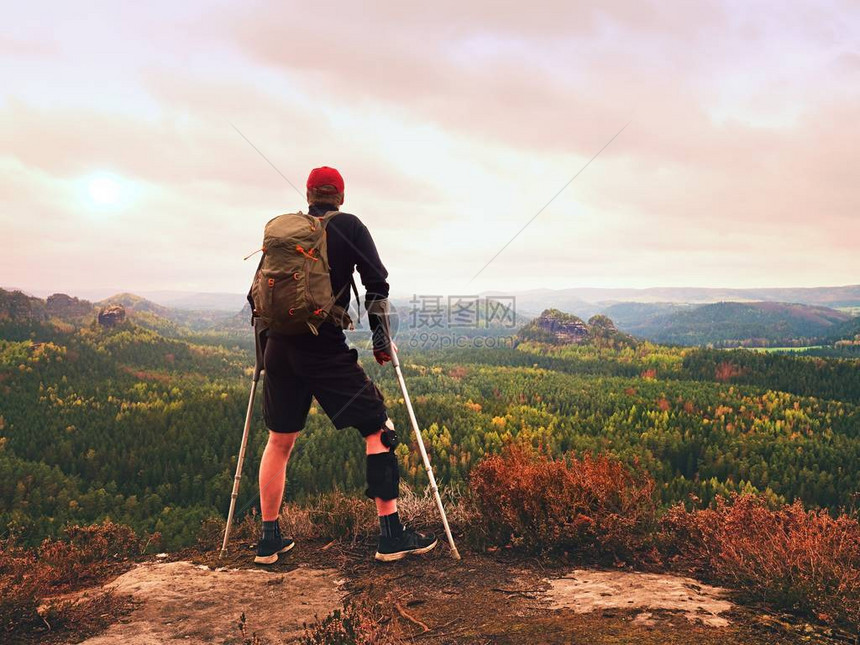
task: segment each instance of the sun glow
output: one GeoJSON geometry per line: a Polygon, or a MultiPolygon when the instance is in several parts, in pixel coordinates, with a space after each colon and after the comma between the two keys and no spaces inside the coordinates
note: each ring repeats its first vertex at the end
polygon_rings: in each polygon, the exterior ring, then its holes
{"type": "Polygon", "coordinates": [[[121,182],[114,176],[106,174],[100,174],[91,178],[87,184],[87,192],[89,197],[93,204],[101,207],[117,205],[121,200],[123,196],[123,190],[121,182]]]}

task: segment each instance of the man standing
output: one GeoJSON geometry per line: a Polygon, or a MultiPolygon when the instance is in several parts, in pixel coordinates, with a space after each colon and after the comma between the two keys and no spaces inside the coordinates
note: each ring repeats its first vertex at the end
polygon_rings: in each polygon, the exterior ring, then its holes
{"type": "MultiPolygon", "coordinates": [[[[427,553],[437,545],[433,535],[423,535],[402,525],[397,510],[399,471],[394,449],[397,439],[380,391],[367,376],[358,362],[358,352],[348,347],[342,326],[335,317],[319,325],[317,333],[286,335],[270,330],[263,331],[264,401],[264,416],[270,434],[262,457],[259,474],[262,532],[255,559],[256,563],[271,564],[295,545],[291,538],[281,536],[278,519],[284,491],[287,463],[298,434],[304,427],[313,396],[338,429],[354,426],[366,440],[367,496],[374,499],[379,517],[380,533],[376,559],[383,561],[398,560],[409,554],[427,553]]],[[[380,365],[391,360],[387,321],[388,276],[368,229],[355,215],[340,212],[326,221],[327,253],[332,293],[339,311],[348,311],[353,270],[357,269],[366,292],[366,307],[372,331],[374,357],[380,365]]],[[[344,200],[344,181],[337,169],[323,167],[312,170],[307,181],[307,197],[310,215],[321,218],[332,211],[338,211],[344,200]]]]}

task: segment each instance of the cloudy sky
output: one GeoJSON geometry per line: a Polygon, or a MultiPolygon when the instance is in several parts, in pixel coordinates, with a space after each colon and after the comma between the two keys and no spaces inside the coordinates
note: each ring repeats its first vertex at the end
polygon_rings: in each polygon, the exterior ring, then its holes
{"type": "Polygon", "coordinates": [[[238,132],[244,135],[300,190],[312,166],[339,167],[346,180],[346,205],[370,227],[398,294],[586,286],[816,286],[860,283],[860,6],[854,0],[805,2],[605,0],[601,2],[435,0],[431,2],[35,2],[6,6],[0,46],[0,286],[73,292],[87,289],[245,291],[256,263],[241,258],[260,246],[262,225],[272,216],[306,207],[301,197],[238,132]],[[630,124],[477,278],[472,278],[625,124],[630,124]]]}

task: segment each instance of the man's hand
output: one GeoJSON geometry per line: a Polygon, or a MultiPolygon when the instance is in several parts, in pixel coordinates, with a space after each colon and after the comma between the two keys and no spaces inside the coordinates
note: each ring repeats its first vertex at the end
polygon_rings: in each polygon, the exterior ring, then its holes
{"type": "MultiPolygon", "coordinates": [[[[391,354],[388,348],[383,349],[374,350],[373,354],[375,359],[378,364],[383,365],[388,362],[392,360],[391,354]]],[[[396,353],[397,347],[392,340],[391,346],[396,353]]]]}

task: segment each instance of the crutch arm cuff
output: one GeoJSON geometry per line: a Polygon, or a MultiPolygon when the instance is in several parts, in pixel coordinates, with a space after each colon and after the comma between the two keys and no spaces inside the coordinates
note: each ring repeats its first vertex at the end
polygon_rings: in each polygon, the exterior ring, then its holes
{"type": "Polygon", "coordinates": [[[391,329],[390,324],[390,307],[388,299],[377,299],[367,303],[367,314],[372,334],[373,351],[385,351],[390,354],[391,329]]]}

